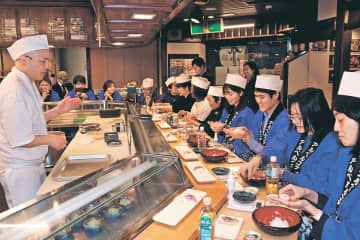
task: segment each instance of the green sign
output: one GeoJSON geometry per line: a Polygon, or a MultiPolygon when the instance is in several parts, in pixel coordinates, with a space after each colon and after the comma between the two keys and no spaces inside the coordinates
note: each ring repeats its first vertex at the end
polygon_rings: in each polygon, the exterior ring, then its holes
{"type": "Polygon", "coordinates": [[[191,33],[192,35],[201,34],[214,33],[218,32],[222,32],[224,31],[223,26],[223,20],[221,17],[220,19],[216,19],[208,20],[198,24],[191,22],[191,33]]]}

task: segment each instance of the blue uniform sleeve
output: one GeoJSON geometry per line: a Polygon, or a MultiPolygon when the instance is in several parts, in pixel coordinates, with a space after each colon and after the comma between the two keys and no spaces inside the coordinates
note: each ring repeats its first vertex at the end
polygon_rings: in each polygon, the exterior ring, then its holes
{"type": "Polygon", "coordinates": [[[54,102],[59,101],[60,101],[60,97],[56,91],[52,90],[51,89],[50,101],[54,102]]]}
{"type": "Polygon", "coordinates": [[[98,97],[99,100],[104,100],[105,99],[104,94],[104,92],[101,92],[98,97]]]}
{"type": "Polygon", "coordinates": [[[281,177],[281,181],[282,180],[290,184],[298,185],[297,176],[298,175],[300,174],[295,174],[287,170],[285,170],[282,175],[281,177]]]}
{"type": "Polygon", "coordinates": [[[113,96],[114,100],[123,101],[123,99],[119,93],[120,92],[115,92],[114,94],[114,98],[113,96]]]}
{"type": "Polygon", "coordinates": [[[75,98],[75,89],[71,90],[68,94],[68,96],[72,97],[70,98],[75,98]]]}
{"type": "Polygon", "coordinates": [[[90,90],[86,93],[88,97],[88,100],[96,100],[96,98],[92,91],[90,90]]]}

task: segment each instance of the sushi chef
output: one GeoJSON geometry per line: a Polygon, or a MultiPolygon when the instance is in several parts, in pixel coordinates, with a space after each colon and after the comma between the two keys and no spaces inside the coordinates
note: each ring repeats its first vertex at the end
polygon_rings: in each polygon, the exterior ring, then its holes
{"type": "Polygon", "coordinates": [[[68,96],[63,100],[54,108],[44,113],[42,109],[42,99],[36,86],[35,81],[42,80],[45,74],[47,74],[49,57],[48,44],[46,35],[36,35],[20,39],[13,43],[8,49],[8,51],[15,64],[10,73],[5,77],[0,86],[0,181],[4,188],[7,201],[9,207],[13,207],[29,200],[35,197],[36,193],[46,176],[43,165],[43,161],[48,150],[48,146],[58,150],[64,148],[67,143],[64,137],[51,135],[47,135],[46,121],[52,119],[58,115],[79,107],[81,101],[77,98],[71,100],[68,96]]]}

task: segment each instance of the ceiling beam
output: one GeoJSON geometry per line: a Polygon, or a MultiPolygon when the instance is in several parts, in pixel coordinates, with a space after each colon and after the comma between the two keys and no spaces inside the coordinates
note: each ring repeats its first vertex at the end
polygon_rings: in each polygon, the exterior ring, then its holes
{"type": "Polygon", "coordinates": [[[145,5],[139,5],[121,4],[108,4],[103,6],[106,8],[113,8],[130,9],[149,9],[166,12],[171,12],[172,10],[172,8],[167,6],[163,6],[145,5]]]}
{"type": "Polygon", "coordinates": [[[0,7],[91,7],[91,6],[90,2],[84,1],[0,1],[0,7]]]}
{"type": "Polygon", "coordinates": [[[149,33],[154,32],[157,30],[155,29],[111,29],[110,32],[113,33],[149,33]]]}
{"type": "Polygon", "coordinates": [[[147,20],[128,19],[110,19],[106,22],[111,23],[128,23],[147,24],[158,25],[159,23],[155,21],[147,20]]]}
{"type": "MultiPolygon", "coordinates": [[[[191,4],[193,0],[183,0],[165,19],[161,22],[162,26],[165,26],[167,24],[174,18],[184,9],[190,4],[191,4]]],[[[149,37],[145,43],[145,45],[151,42],[155,37],[157,33],[158,32],[155,32],[149,37]]],[[[160,30],[161,32],[161,29],[160,30]]]]}

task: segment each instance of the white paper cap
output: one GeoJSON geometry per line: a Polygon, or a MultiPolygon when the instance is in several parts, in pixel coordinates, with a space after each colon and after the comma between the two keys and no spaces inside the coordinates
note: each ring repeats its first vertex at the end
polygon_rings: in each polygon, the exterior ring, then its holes
{"type": "Polygon", "coordinates": [[[360,73],[358,72],[344,72],[340,84],[338,92],[338,95],[350,96],[353,97],[360,98],[360,73]]]}
{"type": "Polygon", "coordinates": [[[278,75],[258,75],[256,81],[255,88],[259,88],[263,89],[272,90],[278,92],[280,92],[282,87],[283,82],[278,75]]]}
{"type": "Polygon", "coordinates": [[[220,97],[223,97],[223,87],[221,86],[210,86],[208,93],[208,95],[220,97]]]}
{"type": "Polygon", "coordinates": [[[244,89],[245,89],[247,81],[247,80],[238,74],[227,74],[225,82],[225,84],[227,84],[243,88],[244,89]]]}
{"type": "Polygon", "coordinates": [[[183,73],[181,74],[180,75],[176,77],[176,84],[179,84],[188,82],[191,80],[183,73]]]}
{"type": "Polygon", "coordinates": [[[21,56],[29,52],[31,52],[37,50],[47,50],[48,48],[48,42],[47,37],[44,33],[44,35],[37,35],[25,37],[20,39],[16,41],[8,48],[7,49],[11,57],[14,61],[18,59],[21,56]]]}
{"type": "Polygon", "coordinates": [[[142,88],[149,88],[153,87],[153,79],[151,78],[145,78],[142,83],[142,88]]]}
{"type": "Polygon", "coordinates": [[[191,84],[200,88],[207,90],[209,88],[210,84],[210,83],[207,79],[202,77],[198,77],[194,76],[191,80],[191,84]]]}
{"type": "Polygon", "coordinates": [[[173,76],[169,78],[168,78],[165,83],[166,86],[169,87],[169,85],[174,83],[176,80],[177,79],[173,76]]]}

